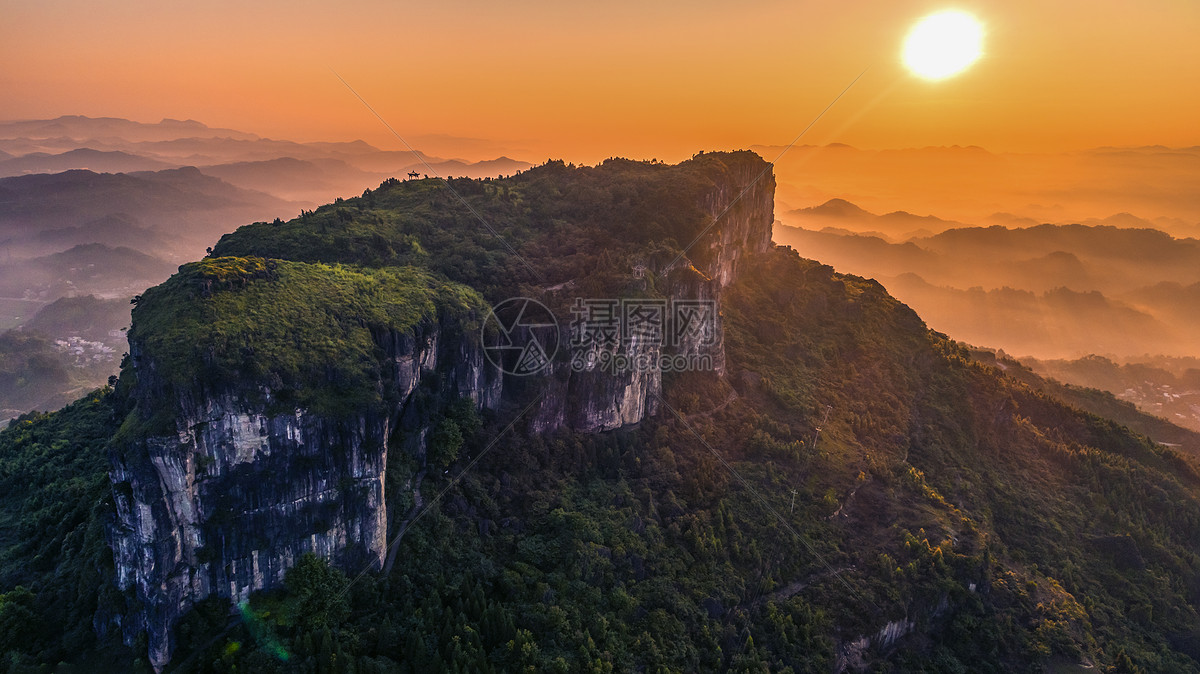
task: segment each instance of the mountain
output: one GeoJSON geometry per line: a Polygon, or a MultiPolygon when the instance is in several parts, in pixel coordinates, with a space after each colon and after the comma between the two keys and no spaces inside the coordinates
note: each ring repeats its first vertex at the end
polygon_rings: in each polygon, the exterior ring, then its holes
{"type": "Polygon", "coordinates": [[[843,274],[771,242],[774,183],[765,160],[742,152],[701,154],[676,166],[613,159],[593,168],[551,162],[503,180],[396,180],[285,222],[243,226],[137,301],[120,379],[51,415],[25,415],[0,434],[0,638],[14,667],[63,662],[97,671],[200,670],[513,671],[1138,671],[1200,672],[1200,458],[1189,447],[1167,448],[1122,425],[1080,410],[936,332],[874,281],[843,274]]]}
{"type": "Polygon", "coordinates": [[[106,342],[113,347],[124,347],[124,336],[121,331],[128,328],[130,323],[130,302],[125,298],[106,300],[90,295],[61,298],[41,308],[23,328],[24,332],[34,332],[54,338],[79,337],[91,341],[106,342]]]}
{"type": "MultiPolygon", "coordinates": [[[[1144,413],[1195,431],[1200,431],[1200,365],[1194,358],[1174,359],[1159,358],[1119,363],[1101,356],[1090,355],[1074,360],[1052,360],[1022,359],[1029,367],[1041,375],[1070,385],[1106,391],[1126,405],[1135,407],[1144,413]]],[[[1164,442],[1183,444],[1189,441],[1165,432],[1146,432],[1164,442]]],[[[1111,417],[1126,421],[1122,417],[1106,414],[1111,417]]]]}
{"type": "Polygon", "coordinates": [[[830,228],[815,231],[778,224],[772,233],[777,243],[790,246],[815,259],[820,259],[848,272],[871,276],[888,277],[920,270],[933,279],[976,280],[960,268],[957,260],[923,248],[912,242],[893,243],[880,236],[830,228]]]}
{"type": "MultiPolygon", "coordinates": [[[[173,244],[167,254],[186,251],[193,255],[224,233],[246,222],[277,217],[297,210],[291,203],[257,192],[241,189],[189,167],[161,171],[109,174],[83,170],[73,170],[55,174],[38,174],[0,179],[0,237],[7,237],[9,246],[16,249],[45,232],[82,227],[103,218],[115,216],[125,221],[160,231],[173,244]]],[[[147,251],[161,254],[165,251],[147,251]]]]}
{"type": "Polygon", "coordinates": [[[137,219],[125,213],[110,213],[76,226],[43,230],[19,240],[19,245],[11,239],[4,244],[7,253],[16,249],[30,255],[39,256],[68,249],[83,244],[101,243],[115,247],[133,248],[145,253],[159,253],[170,257],[178,242],[173,240],[168,232],[161,229],[142,226],[137,219]]]}
{"type": "Polygon", "coordinates": [[[1200,394],[1200,370],[1193,369],[1188,376],[1178,378],[1163,369],[1142,363],[1118,364],[1104,357],[1092,355],[1070,361],[1044,361],[1028,358],[1019,361],[1001,353],[976,348],[971,355],[978,361],[1001,369],[1009,376],[1045,393],[1095,415],[1114,420],[1165,445],[1176,447],[1189,454],[1200,454],[1200,420],[1188,404],[1200,394]],[[1162,403],[1164,391],[1170,391],[1177,386],[1180,394],[1172,392],[1166,404],[1162,403]],[[1175,413],[1175,409],[1187,410],[1191,414],[1175,413]]]}
{"type": "Polygon", "coordinates": [[[1016,228],[1033,227],[1043,223],[1033,218],[1025,216],[1019,216],[1012,213],[1004,212],[996,212],[981,219],[981,222],[989,226],[996,225],[1008,228],[1016,228]]]}
{"type": "Polygon", "coordinates": [[[360,141],[337,143],[305,143],[279,139],[257,138],[209,138],[182,137],[155,141],[119,142],[115,145],[133,153],[188,165],[205,165],[249,161],[263,161],[287,157],[301,160],[340,159],[362,170],[387,171],[419,159],[418,154],[407,151],[388,151],[380,150],[360,141]]]}
{"type": "Polygon", "coordinates": [[[36,410],[52,410],[62,407],[81,395],[98,387],[118,371],[120,355],[127,347],[122,329],[129,325],[129,303],[127,299],[101,300],[91,295],[60,299],[42,306],[20,330],[11,330],[0,333],[0,411],[0,427],[16,416],[36,410]]]}
{"type": "Polygon", "coordinates": [[[822,229],[829,227],[859,232],[880,232],[893,241],[903,241],[919,236],[929,236],[947,229],[965,227],[963,223],[945,220],[931,215],[919,216],[903,211],[895,211],[880,215],[869,212],[844,199],[836,198],[817,206],[792,210],[781,217],[787,225],[808,229],[822,229]]]}
{"type": "Polygon", "coordinates": [[[102,117],[96,118],[78,115],[65,115],[54,119],[5,121],[0,122],[0,138],[13,139],[45,139],[70,138],[76,141],[91,139],[116,138],[132,141],[148,141],[186,137],[228,138],[250,140],[258,136],[230,129],[212,128],[194,120],[182,120],[164,119],[157,123],[143,123],[120,118],[102,117]]]}
{"type": "Polygon", "coordinates": [[[1182,270],[1193,266],[1200,255],[1200,242],[1194,239],[1180,239],[1158,229],[1128,229],[1105,225],[1090,226],[1078,224],[1064,225],[1043,224],[1033,227],[1012,229],[995,226],[984,228],[974,227],[951,229],[930,237],[914,240],[917,245],[942,253],[956,255],[1024,255],[1032,251],[1068,251],[1078,255],[1120,263],[1150,260],[1167,265],[1174,271],[1176,266],[1182,270]]]}
{"type": "Polygon", "coordinates": [[[363,190],[375,186],[384,176],[359,170],[338,159],[311,160],[307,161],[288,157],[263,161],[237,162],[200,167],[201,172],[232,184],[270,194],[294,201],[309,201],[314,195],[323,194],[322,203],[338,196],[353,196],[361,194],[363,190]]]}
{"type": "MultiPolygon", "coordinates": [[[[401,176],[410,172],[478,178],[511,175],[532,165],[506,156],[478,161],[442,158],[425,152],[382,150],[360,140],[345,142],[303,142],[266,138],[230,129],[211,128],[199,122],[170,120],[149,124],[120,119],[68,116],[55,119],[0,122],[0,178],[81,169],[102,173],[126,173],[198,166],[205,175],[216,177],[242,189],[264,192],[307,209],[338,197],[353,196],[391,176],[401,176]]],[[[472,155],[491,145],[485,141],[433,135],[426,140],[440,148],[473,149],[472,155]]]]}
{"type": "Polygon", "coordinates": [[[797,216],[809,216],[847,219],[860,218],[864,219],[878,217],[844,199],[834,198],[821,205],[793,211],[797,216]]]}
{"type": "Polygon", "coordinates": [[[1174,321],[1192,328],[1200,327],[1200,283],[1193,283],[1186,285],[1176,282],[1166,281],[1131,291],[1124,296],[1127,300],[1137,305],[1151,307],[1167,316],[1174,321]]]}
{"type": "Polygon", "coordinates": [[[0,269],[0,296],[19,297],[48,302],[64,296],[79,294],[94,294],[112,297],[128,298],[161,281],[175,271],[175,265],[133,249],[96,243],[77,245],[67,250],[36,258],[12,262],[0,269]]]}
{"type": "Polygon", "coordinates": [[[136,171],[152,171],[176,167],[175,165],[121,151],[103,151],[86,148],[81,148],[57,154],[32,153],[16,158],[0,161],[0,177],[16,176],[33,173],[54,173],[74,169],[85,169],[101,173],[120,173],[136,171]]]}
{"type": "Polygon", "coordinates": [[[1199,325],[1187,290],[1200,280],[1200,241],[1176,238],[1156,229],[1125,229],[1107,225],[1044,225],[1013,229],[1001,226],[957,228],[897,243],[869,234],[827,228],[817,231],[780,225],[774,229],[774,239],[843,271],[878,278],[900,299],[916,309],[932,326],[967,342],[1045,359],[1076,358],[1091,353],[1106,353],[1125,358],[1155,353],[1179,356],[1193,354],[1200,345],[1195,338],[1199,325]]]}
{"type": "Polygon", "coordinates": [[[909,273],[881,280],[889,289],[923,314],[930,325],[968,343],[1000,347],[1007,351],[1044,358],[1077,358],[1090,353],[1137,355],[1148,353],[1184,355],[1194,352],[1195,342],[1191,334],[1175,330],[1157,316],[1094,291],[1076,291],[1062,287],[1038,293],[1010,288],[984,290],[980,287],[960,289],[930,284],[918,275],[909,273]]]}
{"type": "Polygon", "coordinates": [[[28,335],[13,331],[0,332],[0,422],[5,422],[31,409],[57,409],[87,390],[79,391],[73,383],[69,369],[54,349],[50,341],[39,335],[28,335]],[[62,395],[65,391],[74,395],[62,395]]]}

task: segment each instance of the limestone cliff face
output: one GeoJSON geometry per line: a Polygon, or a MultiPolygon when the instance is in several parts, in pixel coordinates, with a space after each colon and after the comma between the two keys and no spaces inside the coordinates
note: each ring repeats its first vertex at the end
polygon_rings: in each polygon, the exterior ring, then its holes
{"type": "MultiPolygon", "coordinates": [[[[706,365],[717,374],[723,374],[725,365],[723,331],[719,315],[721,291],[736,279],[747,259],[768,249],[771,244],[775,180],[766,163],[737,163],[719,178],[703,200],[707,220],[686,255],[649,266],[645,272],[662,279],[668,301],[710,301],[716,312],[711,335],[689,334],[673,345],[653,340],[633,340],[618,347],[615,353],[629,362],[657,362],[665,356],[704,356],[706,365]]],[[[657,395],[662,392],[663,368],[604,368],[604,362],[594,359],[581,368],[557,362],[542,384],[548,391],[533,414],[532,427],[539,432],[564,427],[583,432],[609,431],[638,422],[656,412],[657,395]]]]}
{"type": "Polygon", "coordinates": [[[715,222],[714,226],[698,240],[689,253],[699,268],[716,281],[717,290],[727,286],[735,280],[746,258],[765,251],[771,246],[775,179],[769,164],[751,163],[739,163],[732,166],[724,180],[717,182],[712,192],[707,196],[705,206],[715,222]]]}
{"type": "Polygon", "coordinates": [[[381,558],[385,544],[383,473],[386,457],[387,418],[364,417],[335,423],[297,411],[286,414],[267,414],[228,394],[180,411],[178,436],[151,438],[135,444],[114,460],[111,476],[117,488],[118,527],[113,541],[120,588],[133,590],[146,609],[124,628],[130,636],[143,628],[148,632],[151,662],[161,667],[170,658],[170,626],[195,601],[214,593],[241,602],[253,591],[279,585],[297,557],[308,552],[358,565],[381,558]]]}
{"type": "MultiPolygon", "coordinates": [[[[183,397],[175,402],[175,434],[148,437],[115,449],[111,473],[119,520],[111,535],[120,588],[131,593],[141,607],[128,613],[122,627],[130,643],[143,629],[148,636],[150,661],[159,669],[169,661],[173,646],[172,625],[194,602],[214,594],[239,602],[255,591],[279,586],[298,556],[311,552],[349,569],[382,563],[387,547],[385,484],[388,444],[401,410],[423,379],[433,378],[456,394],[473,398],[481,406],[494,406],[500,397],[500,373],[488,365],[478,346],[457,334],[443,335],[447,328],[436,325],[409,335],[379,330],[374,336],[388,360],[388,371],[398,395],[394,406],[337,419],[296,409],[278,411],[272,403],[270,389],[183,397]]],[[[134,342],[131,355],[143,390],[163,390],[152,381],[155,367],[134,342]]]]}
{"type": "MultiPolygon", "coordinates": [[[[131,600],[121,626],[128,644],[147,634],[150,661],[159,670],[171,660],[174,624],[196,602],[213,594],[240,602],[256,591],[278,587],[297,558],[310,551],[350,571],[384,563],[389,531],[386,485],[389,451],[404,451],[423,461],[425,432],[417,392],[430,386],[452,398],[469,397],[481,408],[496,408],[508,400],[523,405],[531,386],[544,393],[528,419],[531,433],[566,428],[581,432],[606,431],[637,423],[655,412],[664,374],[659,368],[610,369],[599,363],[580,368],[559,357],[546,372],[517,384],[489,362],[472,326],[428,317],[411,331],[370,327],[370,341],[381,355],[379,388],[385,403],[334,416],[283,403],[281,392],[270,383],[216,387],[167,385],[162,365],[131,332],[131,373],[137,377],[133,399],[146,416],[169,413],[171,429],[113,443],[111,476],[119,519],[111,534],[119,585],[131,600]]],[[[749,258],[770,246],[775,183],[766,163],[758,159],[726,165],[714,176],[700,206],[703,216],[684,255],[651,260],[643,272],[661,298],[712,303],[711,330],[666,345],[652,340],[633,340],[619,348],[623,357],[653,362],[664,356],[700,356],[717,376],[724,372],[725,360],[719,311],[722,290],[736,279],[749,258]]]]}

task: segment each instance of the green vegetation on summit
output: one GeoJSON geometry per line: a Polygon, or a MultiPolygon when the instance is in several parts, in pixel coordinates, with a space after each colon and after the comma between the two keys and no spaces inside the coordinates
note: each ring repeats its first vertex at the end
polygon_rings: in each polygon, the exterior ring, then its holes
{"type": "Polygon", "coordinates": [[[343,412],[380,402],[380,360],[374,330],[410,334],[420,325],[430,326],[439,320],[478,321],[483,309],[482,300],[469,288],[439,279],[425,271],[411,267],[376,269],[255,258],[217,257],[185,265],[168,282],[151,289],[138,299],[130,339],[144,350],[136,356],[152,360],[167,390],[175,393],[196,386],[218,392],[245,385],[269,388],[281,398],[275,402],[323,413],[343,412]]]}
{"type": "Polygon", "coordinates": [[[250,256],[377,267],[419,265],[474,288],[491,300],[513,296],[522,285],[561,283],[631,255],[647,255],[647,245],[658,241],[671,249],[669,261],[711,221],[701,202],[717,180],[738,170],[760,172],[767,166],[750,152],[701,155],[676,167],[613,158],[595,167],[573,167],[558,160],[503,180],[390,180],[358,197],[337,201],[287,222],[255,223],[227,235],[212,249],[215,256],[250,256]]]}

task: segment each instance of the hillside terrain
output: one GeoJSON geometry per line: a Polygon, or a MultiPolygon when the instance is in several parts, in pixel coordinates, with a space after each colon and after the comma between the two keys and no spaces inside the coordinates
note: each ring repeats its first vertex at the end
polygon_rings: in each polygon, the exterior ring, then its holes
{"type": "Polygon", "coordinates": [[[831,227],[815,230],[781,225],[773,232],[777,243],[791,245],[839,269],[878,279],[896,296],[917,310],[933,327],[965,342],[1003,349],[1009,353],[1041,359],[1076,359],[1089,354],[1102,354],[1120,359],[1141,359],[1147,354],[1176,357],[1190,356],[1197,350],[1197,284],[1200,280],[1200,242],[1191,238],[1177,238],[1154,228],[1123,228],[1110,225],[1042,225],[1030,226],[956,227],[895,242],[878,233],[860,233],[831,227]]]}
{"type": "Polygon", "coordinates": [[[0,332],[0,427],[10,420],[31,410],[55,410],[102,385],[118,371],[122,355],[127,348],[125,333],[130,320],[129,301],[122,299],[106,300],[88,295],[62,298],[42,305],[21,328],[0,332]]]}
{"type": "Polygon", "coordinates": [[[1102,356],[1091,355],[1073,360],[1042,360],[1023,358],[1023,362],[1041,375],[1071,385],[1110,392],[1117,398],[1145,412],[1200,433],[1200,361],[1194,358],[1145,358],[1119,363],[1102,356]]]}
{"type": "MultiPolygon", "coordinates": [[[[848,275],[770,242],[775,181],[761,157],[741,152],[701,154],[676,166],[613,159],[593,168],[552,162],[501,180],[395,180],[284,222],[258,222],[226,235],[201,259],[138,297],[120,378],[55,413],[23,415],[0,437],[0,672],[34,671],[40,666],[111,671],[659,671],[1200,672],[1200,453],[1082,410],[1084,404],[934,330],[875,281],[848,275]],[[530,376],[517,376],[488,359],[488,347],[520,333],[489,327],[489,309],[510,298],[535,298],[557,317],[564,345],[576,300],[706,301],[718,308],[714,331],[680,340],[672,355],[703,356],[708,366],[666,372],[576,367],[566,346],[530,376]]],[[[616,347],[618,354],[660,356],[670,351],[636,339],[616,347]]]]}

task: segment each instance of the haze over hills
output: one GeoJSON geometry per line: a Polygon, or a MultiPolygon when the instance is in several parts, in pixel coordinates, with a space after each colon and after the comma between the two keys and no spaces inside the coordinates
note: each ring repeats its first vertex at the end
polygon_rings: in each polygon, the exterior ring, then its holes
{"type": "Polygon", "coordinates": [[[336,194],[355,194],[355,190],[365,184],[369,186],[373,181],[377,184],[377,174],[355,168],[341,159],[330,158],[305,160],[292,157],[282,157],[266,160],[233,162],[201,166],[201,172],[234,184],[298,201],[303,201],[316,192],[325,191],[336,194]]]}
{"type": "MultiPolygon", "coordinates": [[[[776,239],[847,271],[881,280],[889,290],[919,312],[935,328],[964,341],[1015,353],[1040,373],[1075,385],[1096,386],[1098,380],[1110,384],[1104,389],[1148,412],[1194,428],[1200,428],[1200,409],[1190,405],[1198,389],[1158,370],[1141,366],[1156,356],[1194,357],[1200,349],[1200,240],[1174,237],[1145,219],[1123,214],[1079,224],[1048,225],[1002,212],[987,218],[991,227],[970,226],[930,216],[921,219],[942,231],[903,234],[904,227],[887,228],[885,216],[879,216],[840,198],[785,214],[787,221],[808,227],[776,226],[776,239]],[[1085,368],[1056,367],[1053,362],[1074,362],[1095,353],[1151,375],[1135,383],[1113,377],[1084,376],[1085,368]]],[[[905,225],[914,221],[906,214],[900,214],[905,225]]]]}
{"type": "MultiPolygon", "coordinates": [[[[1120,363],[1104,357],[1093,355],[1073,360],[1043,360],[1023,358],[1025,364],[1047,377],[1076,386],[1113,392],[1116,397],[1150,414],[1195,431],[1200,431],[1200,359],[1193,357],[1182,358],[1152,357],[1120,363]]],[[[1167,437],[1163,434],[1147,432],[1161,441],[1176,443],[1185,441],[1167,437]]]]}
{"type": "Polygon", "coordinates": [[[100,173],[121,173],[137,171],[149,171],[175,167],[175,164],[145,157],[118,150],[104,151],[87,148],[80,148],[57,154],[38,152],[28,154],[15,158],[0,161],[0,177],[18,176],[33,173],[54,173],[74,169],[85,169],[100,173]]]}
{"type": "Polygon", "coordinates": [[[1157,229],[1121,229],[1105,225],[1043,225],[1014,229],[997,226],[955,228],[930,236],[921,236],[895,243],[875,234],[830,228],[817,231],[783,225],[777,234],[791,245],[811,247],[814,254],[824,254],[831,262],[871,275],[894,275],[906,272],[918,272],[930,282],[965,288],[977,285],[988,289],[1006,286],[1038,292],[1064,285],[1081,291],[1096,290],[1120,295],[1157,283],[1191,284],[1200,279],[1200,241],[1190,238],[1178,239],[1157,229]]]}
{"type": "MultiPolygon", "coordinates": [[[[123,172],[197,166],[209,175],[226,180],[237,187],[261,191],[308,208],[338,197],[354,196],[392,176],[401,176],[411,171],[463,177],[496,177],[527,169],[531,164],[506,157],[469,159],[439,157],[421,152],[382,150],[361,141],[335,142],[303,142],[264,138],[251,133],[208,127],[198,122],[167,120],[152,125],[121,119],[69,116],[51,120],[0,122],[0,149],[7,153],[0,163],[0,177],[88,168],[97,172],[123,172]]],[[[450,137],[431,140],[452,147],[463,146],[450,137]]]]}
{"type": "Polygon", "coordinates": [[[1157,229],[1126,229],[1105,225],[1040,225],[1026,228],[986,227],[959,227],[895,244],[879,236],[829,228],[819,231],[783,226],[776,227],[776,239],[846,271],[880,279],[900,298],[915,308],[936,328],[971,343],[1003,348],[1008,352],[1045,358],[1076,358],[1093,352],[1124,358],[1153,354],[1188,356],[1200,352],[1198,314],[1189,310],[1195,303],[1194,286],[1200,279],[1200,240],[1175,238],[1157,229]]]}
{"type": "Polygon", "coordinates": [[[102,299],[89,295],[80,295],[37,304],[38,309],[20,330],[0,330],[0,428],[11,419],[30,410],[53,410],[68,404],[82,395],[103,385],[118,370],[122,354],[129,349],[124,331],[130,324],[130,305],[127,299],[102,299]]]}
{"type": "MultiPolygon", "coordinates": [[[[780,146],[752,146],[769,160],[780,156],[776,169],[780,186],[780,220],[791,225],[787,213],[839,198],[855,204],[872,213],[904,212],[935,215],[949,221],[976,224],[1092,223],[1120,214],[1119,219],[1137,218],[1181,238],[1200,234],[1200,193],[1194,188],[1200,171],[1200,147],[1168,148],[1164,147],[1102,148],[1072,152],[1032,154],[999,153],[976,147],[935,147],[880,150],[867,150],[836,143],[824,146],[796,146],[785,152],[780,146]]],[[[862,231],[878,227],[843,225],[847,229],[862,231]]],[[[890,236],[898,236],[916,227],[900,231],[884,231],[890,236]]]]}
{"type": "Polygon", "coordinates": [[[157,123],[146,123],[111,117],[91,117],[79,115],[64,115],[54,119],[0,121],[0,138],[9,139],[48,140],[58,142],[78,142],[89,139],[118,139],[131,142],[138,142],[175,139],[183,137],[200,138],[228,138],[244,140],[257,139],[256,135],[231,129],[213,128],[194,120],[164,119],[157,123]]]}
{"type": "Polygon", "coordinates": [[[1109,354],[1124,359],[1153,354],[1186,355],[1196,352],[1196,335],[1187,325],[1169,324],[1147,311],[1106,297],[1097,291],[1083,292],[1060,288],[1039,293],[1009,288],[986,290],[980,288],[958,289],[928,284],[915,274],[905,274],[892,278],[885,278],[880,281],[905,302],[926,315],[930,324],[969,343],[998,347],[1010,352],[1047,359],[1076,358],[1093,353],[1109,354]]]}
{"type": "Polygon", "coordinates": [[[12,296],[26,296],[45,301],[51,301],[61,296],[73,296],[79,294],[95,295],[108,298],[127,298],[139,292],[146,284],[169,274],[178,266],[128,247],[113,247],[98,243],[79,244],[67,250],[23,261],[5,269],[2,286],[5,294],[12,296]]]}
{"type": "Polygon", "coordinates": [[[202,250],[236,223],[285,216],[298,210],[297,205],[261,192],[242,189],[189,167],[160,171],[109,174],[77,169],[53,174],[35,174],[0,179],[0,231],[6,254],[19,255],[27,251],[40,252],[54,241],[71,244],[92,243],[125,227],[143,228],[159,232],[160,236],[138,247],[149,248],[165,240],[166,249],[143,250],[167,258],[191,255],[202,250]],[[110,232],[88,232],[88,226],[102,220],[110,232]]]}
{"type": "Polygon", "coordinates": [[[932,215],[920,216],[903,211],[895,211],[880,215],[874,214],[844,199],[834,198],[820,205],[792,210],[779,217],[788,225],[813,230],[833,229],[877,236],[890,241],[904,241],[915,237],[932,235],[951,228],[968,226],[962,223],[945,220],[932,215]]]}

